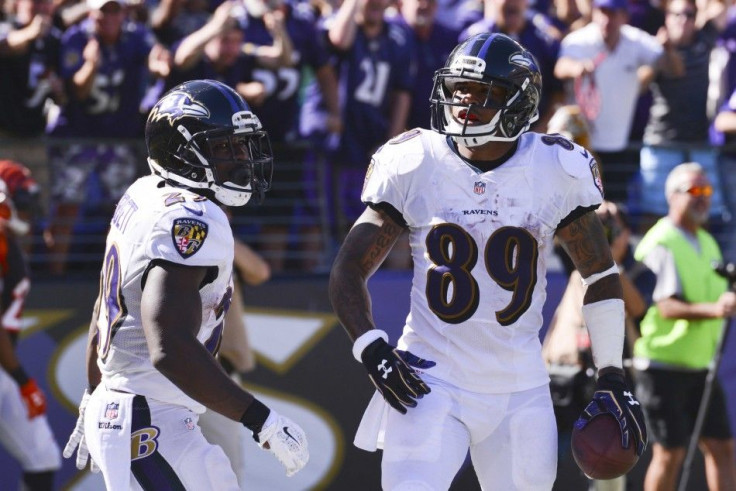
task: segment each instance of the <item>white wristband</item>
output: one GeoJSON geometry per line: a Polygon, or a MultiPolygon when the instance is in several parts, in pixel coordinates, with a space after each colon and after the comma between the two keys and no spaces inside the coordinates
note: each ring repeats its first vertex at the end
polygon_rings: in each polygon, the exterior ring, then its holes
{"type": "Polygon", "coordinates": [[[611,366],[622,369],[622,359],[625,330],[624,329],[625,321],[624,302],[620,299],[607,299],[582,306],[582,311],[589,334],[593,359],[596,369],[611,366]]]}
{"type": "Polygon", "coordinates": [[[604,271],[597,273],[592,274],[586,278],[582,278],[583,285],[589,286],[595,283],[601,279],[612,274],[618,274],[619,270],[618,266],[614,263],[611,267],[604,271]]]}
{"type": "Polygon", "coordinates": [[[362,362],[361,354],[366,347],[377,339],[381,338],[388,343],[388,335],[385,331],[377,329],[372,329],[359,336],[355,341],[352,350],[353,356],[358,362],[362,362]]]}

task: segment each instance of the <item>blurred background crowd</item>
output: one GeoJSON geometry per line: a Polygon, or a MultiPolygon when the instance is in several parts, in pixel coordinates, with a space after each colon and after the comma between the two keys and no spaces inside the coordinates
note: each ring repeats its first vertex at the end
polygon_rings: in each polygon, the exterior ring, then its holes
{"type": "MultiPolygon", "coordinates": [[[[532,130],[561,132],[584,144],[601,162],[607,199],[626,209],[634,234],[641,235],[667,211],[663,182],[671,169],[683,161],[696,161],[704,167],[713,186],[710,226],[728,260],[736,259],[735,219],[736,209],[736,148],[730,144],[736,128],[736,12],[729,0],[477,0],[294,0],[5,0],[0,19],[0,160],[18,176],[12,184],[18,215],[31,226],[21,240],[35,276],[99,271],[106,229],[116,202],[132,180],[148,172],[142,135],[148,110],[166,90],[187,79],[210,78],[229,84],[246,98],[270,134],[276,160],[273,188],[262,205],[232,211],[233,230],[266,260],[274,274],[326,272],[344,234],[362,209],[359,197],[369,156],[387,139],[413,126],[429,128],[432,76],[460,40],[480,31],[503,32],[522,42],[536,57],[544,77],[541,117],[532,130]]],[[[409,268],[409,257],[399,248],[386,267],[409,268]]]]}

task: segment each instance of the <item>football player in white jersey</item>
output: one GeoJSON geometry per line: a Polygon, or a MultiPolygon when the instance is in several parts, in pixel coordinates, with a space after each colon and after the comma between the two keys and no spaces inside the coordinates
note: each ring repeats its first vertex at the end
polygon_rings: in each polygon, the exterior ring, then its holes
{"type": "Polygon", "coordinates": [[[596,210],[604,195],[597,163],[588,151],[561,136],[528,132],[529,125],[536,120],[542,80],[535,59],[524,47],[503,34],[482,33],[458,45],[435,76],[432,96],[432,130],[414,129],[392,139],[375,153],[366,175],[362,198],[367,206],[342,245],[332,269],[329,291],[333,307],[353,341],[353,356],[365,366],[377,390],[358,429],[355,444],[370,451],[382,446],[382,484],[385,489],[448,489],[468,450],[483,489],[549,490],[556,475],[557,437],[551,398],[539,340],[546,283],[546,258],[557,235],[588,285],[583,307],[598,373],[598,391],[576,424],[582,426],[599,413],[611,412],[621,424],[622,445],[643,451],[647,440],[643,415],[623,379],[624,311],[620,281],[596,210]],[[396,350],[389,342],[387,334],[374,325],[367,283],[405,227],[409,230],[414,267],[410,311],[396,350]]]}
{"type": "Polygon", "coordinates": [[[243,206],[254,196],[259,200],[270,186],[273,161],[269,140],[257,117],[235,91],[220,82],[195,79],[171,89],[152,109],[146,124],[146,141],[152,174],[135,181],[120,200],[112,218],[100,280],[100,291],[90,327],[87,366],[89,387],[81,401],[79,421],[63,453],[68,459],[77,449],[77,467],[84,468],[90,455],[92,469],[101,468],[107,489],[238,489],[236,477],[222,448],[208,444],[197,425],[198,415],[207,408],[244,424],[262,448],[270,450],[291,475],[301,469],[308,460],[307,440],[301,427],[263,404],[229,378],[215,360],[232,291],[233,238],[227,217],[220,206],[243,206]]]}

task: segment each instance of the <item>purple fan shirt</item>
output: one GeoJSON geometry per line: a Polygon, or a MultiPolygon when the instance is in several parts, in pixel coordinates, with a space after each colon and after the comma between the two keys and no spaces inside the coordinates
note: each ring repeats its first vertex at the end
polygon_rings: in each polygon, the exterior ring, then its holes
{"type": "Polygon", "coordinates": [[[343,130],[337,151],[332,156],[334,161],[362,168],[367,165],[373,152],[384,143],[388,136],[390,109],[390,94],[394,91],[413,91],[415,86],[415,70],[413,41],[404,29],[388,21],[379,35],[371,39],[367,38],[359,28],[352,47],[348,52],[334,51],[337,62],[339,93],[343,119],[343,130]]]}
{"type": "Polygon", "coordinates": [[[412,94],[412,105],[407,125],[408,129],[418,127],[430,129],[430,98],[433,85],[433,78],[435,71],[443,67],[451,52],[457,44],[459,32],[437,23],[433,25],[428,39],[420,39],[402,17],[398,16],[390,21],[406,30],[408,34],[413,40],[415,52],[413,56],[416,64],[416,80],[412,94]]]}
{"type": "MultiPolygon", "coordinates": [[[[228,67],[223,72],[217,72],[208,58],[204,56],[190,68],[185,70],[173,69],[169,77],[167,77],[163,93],[180,84],[191,80],[204,79],[216,80],[234,89],[238,83],[249,82],[253,80],[253,73],[255,66],[255,61],[254,57],[242,53],[237,59],[234,64],[228,67]]],[[[172,46],[172,52],[175,52],[178,47],[181,43],[181,41],[172,46]]]]}
{"type": "MultiPolygon", "coordinates": [[[[290,139],[296,132],[300,109],[299,104],[299,92],[303,82],[304,68],[309,66],[314,72],[330,61],[324,42],[320,40],[316,25],[316,20],[309,6],[302,4],[294,7],[287,5],[285,20],[286,29],[292,43],[294,66],[273,70],[262,67],[256,67],[252,76],[266,86],[267,96],[263,104],[255,107],[264,126],[268,131],[272,142],[277,143],[290,139]]],[[[271,45],[273,40],[262,19],[249,16],[245,32],[245,41],[258,45],[271,45]]]]}
{"type": "MultiPolygon", "coordinates": [[[[140,24],[128,23],[123,25],[123,31],[117,43],[113,45],[100,45],[102,60],[96,74],[90,94],[85,100],[79,101],[72,98],[62,109],[57,126],[51,132],[53,136],[64,136],[98,138],[129,138],[141,136],[143,132],[143,119],[139,113],[139,107],[148,75],[147,64],[147,57],[155,41],[151,31],[140,24]]],[[[94,35],[92,31],[93,25],[88,19],[71,27],[62,36],[60,70],[61,76],[69,86],[72,77],[84,63],[83,52],[90,37],[94,35]]]]}
{"type": "MultiPolygon", "coordinates": [[[[46,124],[45,103],[51,91],[48,81],[49,77],[58,70],[58,65],[61,31],[53,27],[45,37],[35,40],[24,54],[0,56],[0,125],[0,129],[13,135],[26,137],[39,136],[44,132],[46,124]]],[[[16,23],[0,24],[0,44],[10,31],[25,27],[16,23]]]]}

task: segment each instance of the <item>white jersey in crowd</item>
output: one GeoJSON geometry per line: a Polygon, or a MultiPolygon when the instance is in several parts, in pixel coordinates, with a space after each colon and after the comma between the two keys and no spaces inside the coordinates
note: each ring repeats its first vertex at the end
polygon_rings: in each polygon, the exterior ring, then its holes
{"type": "Polygon", "coordinates": [[[152,365],[142,325],[140,308],[143,282],[152,261],[161,260],[188,266],[210,267],[212,272],[206,284],[199,289],[202,302],[202,325],[197,337],[212,353],[218,348],[222,332],[225,312],[229,305],[232,289],[233,236],[226,215],[215,203],[187,190],[169,186],[161,186],[162,180],[155,176],[146,176],[133,183],[119,202],[111,222],[101,277],[102,294],[98,327],[98,365],[102,373],[102,381],[107,388],[142,395],[160,401],[185,406],[200,414],[205,407],[187,396],[152,365]]]}
{"type": "Polygon", "coordinates": [[[656,38],[642,30],[630,25],[622,25],[620,39],[614,51],[610,52],[605,44],[599,26],[593,23],[572,32],[562,40],[559,57],[567,57],[577,60],[597,60],[599,64],[594,73],[598,93],[600,97],[600,107],[598,115],[591,125],[591,148],[597,151],[613,152],[624,150],[627,144],[640,91],[640,82],[637,74],[639,67],[655,64],[663,52],[663,48],[656,38]]]}
{"type": "Polygon", "coordinates": [[[591,207],[602,203],[602,187],[598,166],[590,153],[560,136],[525,133],[519,138],[517,150],[510,159],[491,171],[481,172],[456,155],[445,136],[429,130],[415,129],[398,136],[378,150],[367,172],[362,198],[365,203],[388,203],[401,213],[409,228],[414,268],[410,311],[398,347],[437,363],[427,373],[470,391],[489,393],[502,393],[524,390],[546,384],[549,380],[541,354],[539,331],[543,323],[542,309],[546,296],[546,254],[553,246],[553,236],[559,223],[578,207],[591,207]]]}

